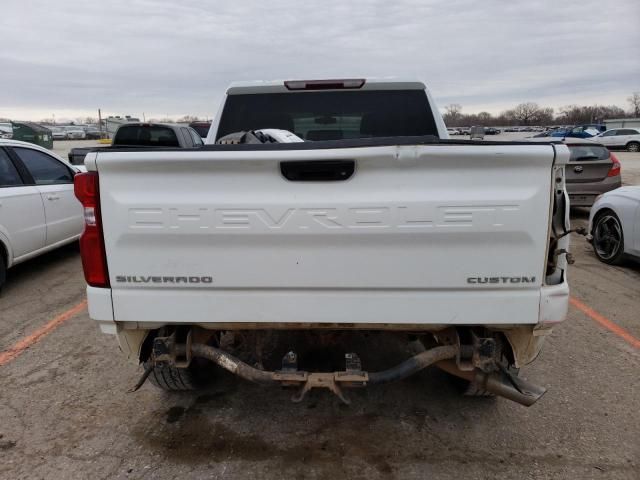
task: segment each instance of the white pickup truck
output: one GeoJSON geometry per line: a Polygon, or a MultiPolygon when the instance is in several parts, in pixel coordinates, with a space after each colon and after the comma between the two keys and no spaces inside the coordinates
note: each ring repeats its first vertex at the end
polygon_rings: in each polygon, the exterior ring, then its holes
{"type": "Polygon", "coordinates": [[[210,373],[220,367],[257,383],[293,387],[298,401],[312,388],[328,388],[345,401],[344,389],[397,381],[433,364],[464,380],[471,395],[497,394],[530,406],[546,391],[516,376],[519,367],[533,361],[552,327],[565,319],[568,306],[567,266],[569,221],[564,169],[570,154],[565,144],[449,140],[440,114],[423,82],[352,79],[233,84],[228,90],[203,148],[101,151],[86,155],[87,173],[76,176],[75,193],[84,206],[86,226],[80,243],[91,316],[104,332],[116,335],[124,355],[145,368],[137,388],[147,379],[167,390],[192,389],[216,376],[210,373]],[[292,143],[216,144],[223,136],[261,129],[288,131],[305,141],[292,143]],[[401,339],[413,347],[402,362],[373,371],[366,367],[377,343],[401,339]],[[317,353],[335,349],[345,362],[325,368],[297,351],[303,337],[317,353]],[[274,347],[273,335],[287,339],[274,347]]]}

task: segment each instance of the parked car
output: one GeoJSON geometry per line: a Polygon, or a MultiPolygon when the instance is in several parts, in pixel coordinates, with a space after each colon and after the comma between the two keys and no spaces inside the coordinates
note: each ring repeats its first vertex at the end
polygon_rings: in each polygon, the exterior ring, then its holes
{"type": "Polygon", "coordinates": [[[80,140],[86,139],[86,135],[85,131],[81,127],[73,126],[64,126],[66,127],[62,127],[66,134],[67,138],[72,140],[75,139],[82,139],[80,140]]]}
{"type": "Polygon", "coordinates": [[[83,165],[86,154],[93,151],[103,151],[120,147],[162,147],[195,148],[200,147],[204,144],[200,135],[192,128],[182,124],[138,123],[131,122],[122,124],[115,133],[111,145],[94,147],[78,147],[71,149],[68,155],[69,162],[73,165],[83,165]]]}
{"type": "Polygon", "coordinates": [[[46,149],[30,143],[13,140],[0,140],[0,222],[0,286],[5,282],[7,269],[21,262],[78,239],[83,229],[83,208],[75,197],[73,182],[75,174],[80,172],[63,159],[46,149]]]}
{"type": "Polygon", "coordinates": [[[500,132],[502,131],[498,129],[493,127],[485,127],[484,131],[485,135],[494,135],[502,133],[500,132]]]}
{"type": "Polygon", "coordinates": [[[0,138],[10,139],[13,135],[13,128],[11,123],[9,122],[4,122],[0,123],[0,138]]]}
{"type": "Polygon", "coordinates": [[[598,195],[618,188],[622,185],[621,178],[621,165],[618,159],[605,147],[597,143],[584,139],[580,140],[567,138],[564,143],[570,148],[570,162],[565,168],[566,183],[571,206],[588,207],[592,206],[598,195]]]}
{"type": "Polygon", "coordinates": [[[101,134],[100,130],[96,127],[90,126],[88,126],[83,128],[85,132],[86,138],[87,139],[92,139],[96,140],[101,138],[101,134]]]}
{"type": "Polygon", "coordinates": [[[175,150],[159,153],[151,147],[99,150],[87,164],[88,172],[76,176],[76,190],[86,210],[86,228],[80,240],[90,313],[105,333],[117,335],[124,354],[131,362],[145,364],[145,378],[164,390],[189,390],[221,368],[261,384],[296,386],[298,402],[310,388],[326,387],[343,399],[342,388],[394,382],[434,364],[466,380],[471,395],[498,394],[531,406],[545,391],[517,376],[516,368],[536,359],[548,330],[566,317],[569,299],[566,253],[569,241],[563,178],[554,174],[564,169],[570,155],[565,144],[491,143],[448,140],[440,113],[422,82],[354,79],[241,83],[228,88],[202,152],[175,150]],[[263,361],[260,351],[247,363],[220,337],[239,335],[249,327],[254,344],[261,345],[275,328],[290,336],[301,332],[313,342],[327,337],[322,354],[339,353],[346,360],[341,366],[319,364],[312,356],[303,361],[317,367],[310,373],[292,349],[279,363],[260,370],[252,366],[263,361]],[[393,341],[423,340],[424,351],[384,371],[373,371],[365,358],[380,346],[374,339],[393,341]],[[265,145],[260,135],[247,134],[260,129],[296,134],[296,142],[265,145]],[[371,331],[371,343],[339,345],[338,337],[360,329],[371,331]],[[245,144],[218,144],[233,136],[245,144]]]}
{"type": "Polygon", "coordinates": [[[471,140],[476,139],[477,139],[484,140],[485,130],[483,127],[479,126],[473,126],[470,128],[469,135],[471,140]]]}
{"type": "MultiPolygon", "coordinates": [[[[566,189],[569,195],[571,207],[591,207],[599,195],[621,187],[621,165],[618,159],[604,146],[590,139],[568,138],[560,140],[569,147],[570,155],[569,164],[566,165],[565,170],[566,189]]],[[[549,141],[549,137],[538,138],[534,136],[527,140],[534,141],[549,141]]]]}
{"type": "Polygon", "coordinates": [[[189,124],[189,127],[193,128],[201,137],[201,138],[205,139],[207,137],[211,124],[211,122],[203,121],[196,121],[189,124]]]}
{"type": "Polygon", "coordinates": [[[468,127],[461,127],[463,128],[459,128],[460,135],[469,135],[470,133],[470,128],[468,127]]]}
{"type": "Polygon", "coordinates": [[[610,129],[594,137],[594,140],[596,140],[609,148],[622,148],[632,152],[640,152],[640,129],[634,128],[621,128],[619,129],[610,129]]]}
{"type": "Polygon", "coordinates": [[[53,140],[64,140],[68,139],[66,131],[63,128],[54,126],[49,126],[51,127],[47,127],[51,130],[53,140]]]}
{"type": "Polygon", "coordinates": [[[452,128],[447,128],[447,132],[450,136],[459,135],[460,133],[458,129],[452,128]]]}
{"type": "Polygon", "coordinates": [[[543,138],[548,137],[550,136],[550,132],[549,132],[544,131],[527,138],[543,138]]]}
{"type": "Polygon", "coordinates": [[[591,241],[596,257],[601,261],[608,264],[620,264],[627,256],[640,258],[640,186],[625,186],[599,196],[591,209],[589,223],[589,230],[591,234],[591,241]]]}
{"type": "Polygon", "coordinates": [[[584,138],[590,138],[595,136],[599,134],[602,130],[603,126],[596,124],[588,124],[577,126],[564,128],[560,128],[554,131],[551,135],[553,137],[561,137],[584,138]]]}

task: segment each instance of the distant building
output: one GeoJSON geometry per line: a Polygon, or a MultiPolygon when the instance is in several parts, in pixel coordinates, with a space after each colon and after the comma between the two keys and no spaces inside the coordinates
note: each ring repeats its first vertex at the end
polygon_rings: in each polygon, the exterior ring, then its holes
{"type": "Polygon", "coordinates": [[[640,118],[621,118],[619,119],[608,119],[604,121],[607,129],[620,128],[640,128],[640,118]]]}

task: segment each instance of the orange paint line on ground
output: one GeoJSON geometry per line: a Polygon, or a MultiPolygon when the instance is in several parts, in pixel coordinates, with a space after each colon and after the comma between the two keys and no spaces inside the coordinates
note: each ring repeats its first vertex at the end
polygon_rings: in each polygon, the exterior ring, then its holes
{"type": "Polygon", "coordinates": [[[597,312],[590,307],[574,297],[570,297],[570,301],[571,305],[578,309],[590,318],[611,332],[615,334],[636,348],[640,349],[640,340],[634,336],[628,331],[597,312]]]}
{"type": "Polygon", "coordinates": [[[55,317],[49,322],[15,344],[7,350],[0,352],[0,367],[10,362],[20,355],[25,350],[38,342],[44,337],[50,333],[63,323],[84,310],[87,305],[87,301],[85,300],[75,306],[55,317]]]}

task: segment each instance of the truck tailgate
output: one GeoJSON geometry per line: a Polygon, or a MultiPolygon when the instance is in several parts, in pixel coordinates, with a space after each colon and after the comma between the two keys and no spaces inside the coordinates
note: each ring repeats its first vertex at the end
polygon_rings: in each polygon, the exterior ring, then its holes
{"type": "Polygon", "coordinates": [[[283,324],[306,323],[355,324],[536,324],[546,256],[555,151],[553,145],[462,145],[438,144],[302,150],[99,152],[95,160],[100,180],[102,217],[114,315],[117,321],[206,324],[211,323],[283,324]],[[281,161],[354,160],[355,173],[345,181],[288,181],[280,171],[281,161]]]}

